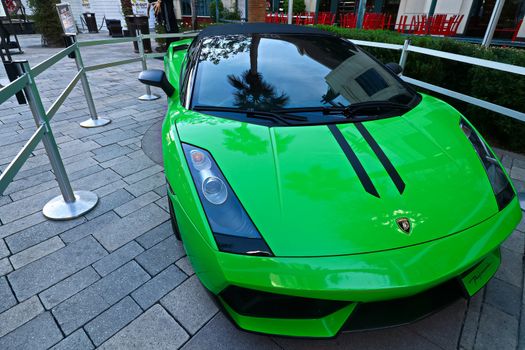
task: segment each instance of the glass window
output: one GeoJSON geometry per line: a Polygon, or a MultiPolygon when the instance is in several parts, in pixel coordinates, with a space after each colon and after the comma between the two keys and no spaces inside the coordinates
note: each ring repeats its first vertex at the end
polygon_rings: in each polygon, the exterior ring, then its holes
{"type": "Polygon", "coordinates": [[[229,35],[204,38],[198,56],[198,64],[192,96],[192,106],[204,106],[225,107],[266,111],[290,108],[325,107],[343,107],[362,102],[375,101],[389,101],[408,105],[414,99],[414,93],[406,88],[398,78],[368,55],[346,40],[327,35],[276,34],[250,34],[248,35],[229,35]]]}
{"type": "MultiPolygon", "coordinates": [[[[210,1],[213,1],[211,0],[197,0],[196,8],[197,10],[197,16],[210,16],[209,11],[210,1]]],[[[191,16],[191,0],[182,0],[181,3],[182,7],[181,11],[183,16],[191,16]]]]}

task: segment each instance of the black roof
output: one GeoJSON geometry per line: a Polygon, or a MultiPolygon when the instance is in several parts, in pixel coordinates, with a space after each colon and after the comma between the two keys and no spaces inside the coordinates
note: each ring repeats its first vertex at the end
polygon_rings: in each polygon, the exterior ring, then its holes
{"type": "Polygon", "coordinates": [[[207,27],[199,33],[198,38],[201,38],[213,36],[243,34],[299,34],[334,35],[330,33],[313,27],[283,24],[261,23],[244,23],[242,24],[235,24],[213,25],[207,27]]]}

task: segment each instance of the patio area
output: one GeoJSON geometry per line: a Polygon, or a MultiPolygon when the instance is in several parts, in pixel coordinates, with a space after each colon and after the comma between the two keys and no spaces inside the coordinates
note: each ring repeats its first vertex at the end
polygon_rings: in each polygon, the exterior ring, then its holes
{"type": "MultiPolygon", "coordinates": [[[[99,116],[113,120],[107,126],[91,129],[80,128],[79,123],[90,117],[81,86],[76,87],[52,121],[51,125],[74,190],[92,190],[101,198],[95,210],[75,220],[60,222],[46,220],[40,211],[45,203],[60,193],[44,149],[40,144],[0,199],[0,349],[186,349],[493,349],[525,349],[524,279],[525,219],[503,245],[501,266],[494,279],[470,301],[460,301],[430,317],[410,325],[370,332],[346,333],[330,340],[306,340],[257,335],[237,330],[215,305],[196,278],[180,242],[175,239],[170,226],[164,177],[156,135],[166,109],[166,99],[144,102],[136,99],[146,91],[136,78],[141,69],[139,62],[87,73],[99,116]]],[[[4,169],[36,128],[29,109],[13,98],[0,106],[0,171],[4,169]]],[[[69,60],[41,74],[36,81],[47,108],[76,74],[75,60],[69,60]]],[[[135,57],[130,43],[82,48],[83,61],[88,65],[135,57]]],[[[497,150],[518,191],[525,191],[525,156],[497,150]]],[[[15,56],[36,64],[60,50],[41,48],[39,35],[19,36],[25,54],[15,56]]],[[[79,40],[107,39],[107,33],[79,35],[79,40]]],[[[151,68],[163,68],[160,59],[147,62],[151,68]]],[[[0,85],[8,82],[0,69],[0,85]]]]}

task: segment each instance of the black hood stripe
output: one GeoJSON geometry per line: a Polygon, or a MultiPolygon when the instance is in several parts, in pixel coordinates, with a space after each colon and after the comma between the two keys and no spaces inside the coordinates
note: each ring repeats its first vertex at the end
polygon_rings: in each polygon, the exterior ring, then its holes
{"type": "Polygon", "coordinates": [[[353,150],[348,143],[339,129],[336,124],[329,124],[328,127],[354,169],[364,188],[367,192],[376,197],[380,197],[378,192],[366,171],[353,150]]]}
{"type": "Polygon", "coordinates": [[[368,143],[384,167],[391,178],[393,182],[397,188],[400,194],[403,194],[405,188],[405,184],[401,177],[391,162],[376,141],[362,123],[358,122],[354,124],[363,137],[368,143]]]}

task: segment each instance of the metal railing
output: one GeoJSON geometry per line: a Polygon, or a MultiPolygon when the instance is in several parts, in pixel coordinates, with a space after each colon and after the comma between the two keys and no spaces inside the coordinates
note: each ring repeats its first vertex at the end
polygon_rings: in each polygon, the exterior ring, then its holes
{"type": "MultiPolygon", "coordinates": [[[[49,123],[80,80],[91,118],[80,123],[81,127],[91,128],[104,126],[112,121],[98,117],[86,72],[142,61],[142,69],[147,69],[147,58],[163,56],[165,54],[145,54],[142,41],[146,36],[139,35],[134,37],[77,42],[74,37],[69,37],[69,46],[42,62],[31,68],[27,61],[18,61],[14,62],[17,67],[19,77],[8,85],[0,89],[0,105],[23,90],[25,95],[37,128],[30,138],[0,175],[0,196],[5,190],[30,156],[38,144],[42,140],[61,193],[61,195],[50,200],[44,207],[42,211],[47,218],[57,220],[65,220],[79,217],[94,208],[98,202],[98,198],[95,193],[87,191],[73,191],[49,123]],[[46,111],[41,99],[36,83],[35,78],[67,57],[74,58],[78,72],[46,111]],[[79,49],[83,47],[123,43],[127,42],[139,42],[139,57],[93,65],[85,66],[79,49]]],[[[195,35],[174,34],[176,35],[154,35],[151,37],[176,37],[187,38],[195,35]]],[[[151,95],[149,88],[147,93],[151,95]]]]}
{"type": "Polygon", "coordinates": [[[13,179],[39,143],[42,140],[62,195],[54,198],[44,206],[43,213],[47,218],[61,220],[75,218],[87,212],[96,206],[98,199],[97,195],[88,191],[73,191],[62,160],[50,125],[50,121],[62,103],[72,90],[75,84],[86,73],[80,68],[77,74],[47,112],[42,102],[35,80],[37,76],[73,52],[78,50],[78,46],[72,46],[63,50],[36,66],[32,69],[27,61],[16,61],[19,77],[10,84],[0,90],[0,103],[4,102],[20,91],[24,92],[27,101],[37,129],[0,176],[0,194],[2,194],[8,185],[13,179]]]}
{"type": "MultiPolygon", "coordinates": [[[[8,85],[0,89],[0,105],[20,91],[24,91],[30,107],[37,129],[0,176],[0,194],[2,194],[41,140],[44,145],[62,195],[55,197],[44,206],[43,213],[47,218],[62,220],[77,217],[92,209],[99,200],[94,193],[86,191],[73,191],[52,133],[50,122],[78,82],[81,82],[91,118],[79,124],[83,127],[100,127],[108,124],[111,120],[99,118],[91,92],[86,72],[93,71],[140,61],[143,70],[147,70],[147,59],[163,57],[167,53],[145,53],[143,43],[144,39],[167,38],[190,38],[196,36],[197,32],[181,34],[159,34],[139,35],[135,37],[108,39],[78,42],[71,40],[70,46],[31,68],[27,61],[16,62],[19,72],[19,77],[8,85]],[[46,112],[43,105],[34,78],[68,56],[76,60],[77,73],[46,112]],[[85,66],[79,48],[84,47],[137,42],[140,56],[96,65],[85,66]]],[[[401,51],[399,64],[405,69],[409,52],[417,53],[493,69],[514,74],[525,75],[525,67],[518,66],[428,49],[411,45],[409,39],[402,45],[355,40],[351,41],[357,45],[401,51]]],[[[400,77],[410,84],[472,104],[525,122],[525,113],[492,103],[403,75],[400,77]]],[[[160,98],[152,93],[150,87],[146,85],[146,94],[139,97],[140,100],[149,101],[160,98]]],[[[520,204],[525,211],[525,193],[520,193],[520,204]]]]}

